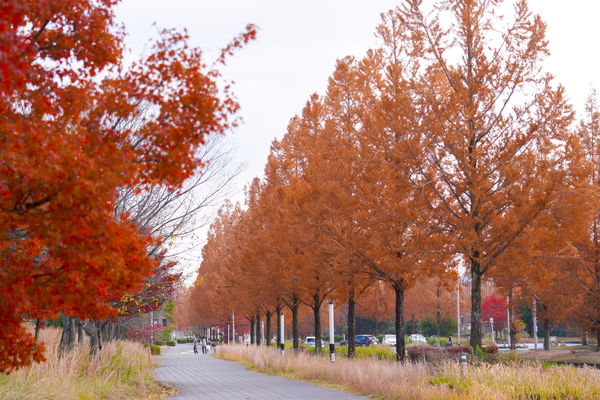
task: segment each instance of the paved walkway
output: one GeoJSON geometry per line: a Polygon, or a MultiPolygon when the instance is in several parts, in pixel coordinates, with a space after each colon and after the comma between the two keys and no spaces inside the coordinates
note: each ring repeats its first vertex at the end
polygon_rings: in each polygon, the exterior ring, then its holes
{"type": "Polygon", "coordinates": [[[179,344],[174,348],[163,349],[163,355],[158,357],[159,365],[155,372],[155,377],[159,380],[176,386],[181,390],[177,395],[169,398],[175,400],[307,400],[356,400],[364,398],[309,384],[247,370],[245,366],[236,362],[220,360],[210,355],[198,354],[194,356],[191,344],[179,344]]]}

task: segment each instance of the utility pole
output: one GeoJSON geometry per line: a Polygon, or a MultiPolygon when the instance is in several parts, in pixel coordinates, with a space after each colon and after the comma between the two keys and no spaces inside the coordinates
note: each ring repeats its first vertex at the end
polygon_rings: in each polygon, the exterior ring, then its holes
{"type": "Polygon", "coordinates": [[[461,329],[460,308],[460,273],[457,280],[457,297],[456,301],[457,311],[457,335],[458,339],[457,342],[460,347],[461,339],[461,329]]]}
{"type": "Polygon", "coordinates": [[[234,345],[236,341],[235,338],[235,319],[234,310],[232,310],[232,337],[234,345]]]}

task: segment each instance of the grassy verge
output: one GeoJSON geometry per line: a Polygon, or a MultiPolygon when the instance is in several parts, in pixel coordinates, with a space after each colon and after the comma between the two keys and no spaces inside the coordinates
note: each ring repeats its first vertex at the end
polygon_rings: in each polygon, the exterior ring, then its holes
{"type": "Polygon", "coordinates": [[[452,362],[443,362],[438,364],[412,363],[401,364],[391,361],[370,358],[352,360],[340,359],[333,365],[324,357],[319,357],[303,352],[286,351],[284,355],[272,348],[247,346],[219,346],[218,355],[222,358],[235,361],[243,361],[257,371],[280,375],[309,382],[326,383],[340,389],[371,396],[378,396],[388,399],[600,399],[600,372],[594,369],[544,365],[537,363],[485,364],[462,366],[452,362]]]}
{"type": "Polygon", "coordinates": [[[521,353],[522,357],[526,359],[542,361],[579,363],[600,364],[600,352],[595,351],[595,347],[580,346],[574,347],[555,349],[549,351],[537,350],[526,351],[521,353]]]}
{"type": "Polygon", "coordinates": [[[51,399],[56,400],[135,399],[158,398],[170,392],[168,388],[155,382],[152,377],[153,363],[149,351],[137,343],[122,341],[107,343],[97,356],[90,358],[88,346],[77,347],[72,351],[62,357],[58,357],[57,347],[60,340],[60,329],[49,328],[42,331],[41,340],[45,342],[47,350],[46,357],[48,361],[19,370],[9,375],[0,375],[0,399],[7,400],[51,399]]]}

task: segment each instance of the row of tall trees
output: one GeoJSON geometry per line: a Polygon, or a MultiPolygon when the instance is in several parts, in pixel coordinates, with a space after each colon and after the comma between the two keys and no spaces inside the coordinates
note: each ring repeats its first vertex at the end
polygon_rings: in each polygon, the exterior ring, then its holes
{"type": "Polygon", "coordinates": [[[393,291],[397,358],[403,360],[406,293],[413,287],[432,281],[448,289],[454,287],[460,270],[470,279],[471,347],[482,346],[482,282],[491,280],[509,298],[535,296],[548,324],[559,308],[577,316],[581,324],[598,332],[598,296],[597,185],[597,110],[592,100],[586,118],[577,130],[574,113],[564,96],[564,90],[541,66],[548,52],[544,21],[529,11],[526,0],[515,1],[512,13],[500,17],[506,5],[501,1],[477,0],[439,0],[431,11],[418,0],[404,0],[399,7],[383,14],[376,33],[380,43],[362,58],[346,57],[338,61],[324,95],[312,95],[299,115],[292,118],[282,139],[273,142],[263,181],[256,178],[248,188],[245,206],[226,204],[212,226],[203,255],[196,295],[214,314],[225,318],[233,310],[253,322],[264,316],[268,320],[286,306],[292,313],[294,345],[298,349],[297,312],[302,303],[314,310],[314,331],[320,348],[320,308],[329,298],[348,303],[349,356],[353,355],[355,300],[375,285],[384,284],[393,291]]]}

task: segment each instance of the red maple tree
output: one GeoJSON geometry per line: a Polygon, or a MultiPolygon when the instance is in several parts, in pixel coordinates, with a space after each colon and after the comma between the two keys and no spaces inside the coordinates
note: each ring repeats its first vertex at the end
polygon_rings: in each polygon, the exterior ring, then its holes
{"type": "Polygon", "coordinates": [[[494,330],[498,331],[504,329],[505,329],[507,320],[507,308],[506,299],[494,296],[490,296],[485,299],[482,303],[482,319],[484,323],[488,322],[492,317],[493,319],[494,330]]]}
{"type": "Polygon", "coordinates": [[[0,332],[0,373],[43,359],[43,345],[37,343],[22,325],[23,315],[35,318],[55,317],[59,311],[83,318],[103,318],[114,312],[107,301],[138,290],[145,277],[153,272],[157,261],[147,254],[147,247],[161,242],[138,229],[128,215],[113,212],[119,189],[137,185],[170,187],[173,191],[202,164],[197,151],[209,133],[222,133],[236,123],[233,117],[239,107],[227,87],[218,89],[219,72],[216,66],[225,62],[227,55],[256,36],[252,25],[224,49],[212,68],[207,66],[199,49],[189,46],[187,34],[165,29],[148,55],[126,68],[123,59],[123,34],[114,21],[115,0],[7,0],[0,5],[0,224],[0,312],[3,316],[0,332]]]}

